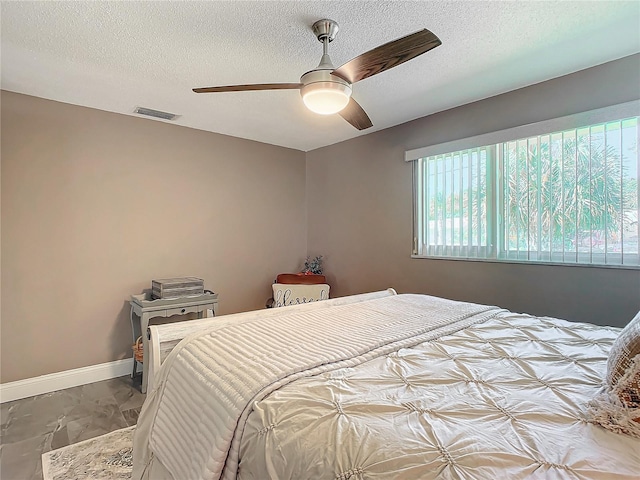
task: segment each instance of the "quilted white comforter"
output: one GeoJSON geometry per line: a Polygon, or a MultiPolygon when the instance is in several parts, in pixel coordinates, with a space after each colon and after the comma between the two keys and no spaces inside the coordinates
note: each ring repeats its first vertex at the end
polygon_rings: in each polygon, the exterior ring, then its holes
{"type": "Polygon", "coordinates": [[[471,478],[475,479],[522,478],[640,478],[640,440],[610,432],[586,422],[586,404],[600,390],[606,367],[606,355],[619,330],[513,314],[491,307],[455,302],[419,295],[401,295],[354,304],[281,315],[200,334],[177,347],[164,365],[159,387],[150,397],[142,415],[134,455],[134,479],[143,477],[155,461],[176,480],[231,478],[250,479],[388,479],[471,478]]]}

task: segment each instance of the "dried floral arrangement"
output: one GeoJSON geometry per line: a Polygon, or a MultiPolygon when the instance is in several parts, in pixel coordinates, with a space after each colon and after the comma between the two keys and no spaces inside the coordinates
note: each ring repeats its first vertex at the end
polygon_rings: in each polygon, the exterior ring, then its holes
{"type": "Polygon", "coordinates": [[[312,258],[308,255],[304,263],[304,266],[301,273],[308,274],[322,274],[323,272],[322,262],[323,256],[322,255],[312,258]]]}

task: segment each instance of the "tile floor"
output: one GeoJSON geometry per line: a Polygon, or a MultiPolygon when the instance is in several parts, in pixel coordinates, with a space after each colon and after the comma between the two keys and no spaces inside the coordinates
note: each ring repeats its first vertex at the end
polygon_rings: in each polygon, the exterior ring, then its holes
{"type": "Polygon", "coordinates": [[[0,475],[1,480],[42,480],[41,454],[55,449],[135,424],[145,397],[139,390],[139,384],[134,386],[129,376],[112,379],[76,387],[1,404],[0,475]]]}

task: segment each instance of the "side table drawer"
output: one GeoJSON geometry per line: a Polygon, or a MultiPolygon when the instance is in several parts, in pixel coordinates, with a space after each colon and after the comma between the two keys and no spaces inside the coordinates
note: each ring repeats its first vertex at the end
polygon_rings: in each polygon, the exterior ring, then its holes
{"type": "Polygon", "coordinates": [[[189,313],[196,313],[199,311],[198,306],[192,306],[188,307],[181,307],[169,309],[166,310],[166,316],[181,315],[189,313]]]}
{"type": "Polygon", "coordinates": [[[213,303],[209,303],[211,304],[198,305],[198,312],[206,312],[207,310],[211,310],[215,311],[215,304],[213,303]]]}

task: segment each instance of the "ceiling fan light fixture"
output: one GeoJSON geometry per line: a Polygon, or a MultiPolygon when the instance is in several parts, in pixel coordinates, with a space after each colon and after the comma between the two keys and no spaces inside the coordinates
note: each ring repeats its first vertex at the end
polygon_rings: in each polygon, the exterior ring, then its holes
{"type": "Polygon", "coordinates": [[[305,106],[313,112],[324,115],[328,115],[337,113],[344,109],[349,102],[351,94],[351,88],[347,85],[330,82],[322,82],[305,86],[301,89],[301,93],[305,106]]]}

